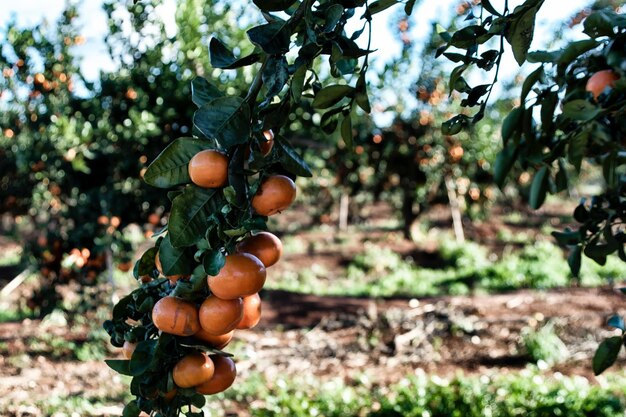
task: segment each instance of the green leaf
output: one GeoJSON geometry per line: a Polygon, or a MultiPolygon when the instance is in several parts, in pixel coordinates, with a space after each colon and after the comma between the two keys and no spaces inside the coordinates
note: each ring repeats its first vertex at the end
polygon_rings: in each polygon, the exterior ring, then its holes
{"type": "Polygon", "coordinates": [[[340,102],[344,98],[352,95],[355,89],[353,87],[346,85],[332,85],[324,88],[319,91],[315,96],[313,103],[313,107],[323,109],[330,107],[340,102]]]}
{"type": "Polygon", "coordinates": [[[222,251],[218,250],[211,250],[204,253],[203,264],[204,271],[207,275],[216,276],[223,267],[225,263],[225,257],[222,251]]]}
{"type": "Polygon", "coordinates": [[[620,16],[613,11],[608,9],[604,9],[595,12],[588,16],[583,23],[584,29],[584,33],[594,38],[605,36],[610,36],[614,35],[615,20],[620,16]]]}
{"type": "Polygon", "coordinates": [[[290,37],[291,34],[288,27],[287,22],[274,22],[254,27],[246,32],[252,43],[259,46],[265,53],[272,55],[279,55],[287,53],[289,49],[290,37]]]}
{"type": "Polygon", "coordinates": [[[299,101],[302,95],[307,69],[307,65],[301,65],[295,72],[292,77],[290,85],[292,98],[293,98],[295,102],[299,101]]]}
{"type": "Polygon", "coordinates": [[[405,12],[407,16],[410,16],[412,14],[416,1],[417,0],[408,0],[406,4],[405,5],[405,12]]]}
{"type": "Polygon", "coordinates": [[[178,281],[174,290],[171,295],[187,299],[192,299],[197,298],[197,294],[205,292],[208,287],[205,271],[202,265],[198,265],[193,271],[189,280],[180,280],[178,281]]]}
{"type": "Polygon", "coordinates": [[[278,134],[275,138],[275,147],[277,148],[279,161],[284,168],[295,175],[305,177],[312,177],[312,173],[308,165],[298,153],[291,146],[288,141],[278,134]]]}
{"type": "Polygon", "coordinates": [[[344,142],[348,148],[353,148],[353,140],[352,123],[350,114],[347,115],[345,115],[341,124],[341,135],[344,142]]]}
{"type": "Polygon", "coordinates": [[[532,63],[557,63],[563,51],[532,51],[527,54],[527,62],[532,63]]]}
{"type": "Polygon", "coordinates": [[[172,203],[171,213],[169,221],[169,231],[171,242],[174,247],[180,247],[191,246],[195,244],[204,237],[205,231],[209,225],[209,218],[213,213],[218,212],[223,201],[216,189],[205,189],[194,186],[190,186],[185,189],[183,193],[174,199],[172,203]]]}
{"type": "Polygon", "coordinates": [[[449,42],[452,46],[462,49],[466,49],[471,47],[479,43],[479,38],[487,34],[488,32],[485,28],[479,25],[471,25],[463,28],[455,32],[452,36],[449,42]]]}
{"type": "Polygon", "coordinates": [[[127,403],[124,408],[123,410],[122,417],[137,417],[141,414],[141,410],[138,405],[136,401],[132,401],[128,403],[127,403]]]}
{"type": "Polygon", "coordinates": [[[205,104],[216,98],[223,96],[223,93],[216,87],[208,82],[205,78],[201,77],[197,77],[192,80],[191,84],[192,98],[193,103],[200,107],[205,104]]]}
{"type": "Polygon", "coordinates": [[[549,173],[548,166],[544,165],[538,170],[533,179],[530,190],[530,194],[529,203],[530,207],[536,210],[542,205],[545,200],[546,195],[548,190],[549,180],[549,173]]]}
{"type": "Polygon", "coordinates": [[[590,134],[589,130],[583,130],[571,138],[568,144],[568,161],[574,166],[576,170],[580,172],[583,157],[586,153],[587,144],[590,134]]]}
{"type": "Polygon", "coordinates": [[[528,76],[525,80],[522,87],[521,100],[522,104],[525,101],[528,94],[531,90],[534,85],[543,77],[544,73],[543,66],[539,66],[537,69],[530,74],[528,76]]]}
{"type": "Polygon", "coordinates": [[[612,315],[607,322],[607,325],[621,330],[624,331],[626,330],[626,325],[623,318],[621,316],[617,315],[612,315]]]}
{"type": "Polygon", "coordinates": [[[253,0],[253,3],[262,10],[266,12],[273,12],[282,11],[288,9],[291,5],[295,3],[295,0],[253,0]]]}
{"type": "Polygon", "coordinates": [[[575,246],[571,251],[567,258],[568,264],[572,273],[573,277],[578,277],[580,272],[582,259],[582,253],[581,246],[575,246]]]}
{"type": "Polygon", "coordinates": [[[584,53],[600,45],[600,42],[592,39],[587,39],[579,41],[571,42],[567,47],[563,49],[559,57],[558,62],[558,74],[564,74],[566,69],[572,61],[580,57],[584,53]]]}
{"type": "Polygon", "coordinates": [[[250,65],[259,61],[261,55],[258,53],[253,53],[247,56],[239,58],[236,58],[228,48],[217,38],[213,37],[209,43],[210,63],[214,68],[227,69],[234,69],[250,65]]]}
{"type": "Polygon", "coordinates": [[[153,247],[144,252],[140,259],[138,260],[136,265],[137,271],[136,278],[148,275],[152,275],[152,274],[156,267],[155,264],[155,258],[159,248],[153,247]]]}
{"type": "Polygon", "coordinates": [[[599,346],[595,353],[592,363],[592,367],[595,375],[599,375],[613,364],[616,360],[623,343],[623,337],[615,336],[604,340],[599,346]]]}
{"type": "Polygon", "coordinates": [[[281,55],[279,56],[272,56],[268,58],[265,68],[262,74],[262,80],[267,90],[266,95],[268,102],[275,96],[279,94],[287,82],[289,78],[288,66],[286,58],[281,55]]]}
{"type": "Polygon", "coordinates": [[[397,0],[378,0],[371,3],[368,8],[369,14],[372,15],[376,14],[383,11],[392,6],[400,2],[397,0]]]}
{"type": "Polygon", "coordinates": [[[195,113],[193,119],[193,123],[201,133],[207,137],[216,139],[222,147],[229,148],[238,144],[246,143],[250,135],[250,110],[246,102],[241,97],[222,97],[213,100],[199,108],[195,113]]]}
{"type": "Polygon", "coordinates": [[[150,367],[158,341],[155,339],[140,341],[133,352],[129,365],[129,370],[133,376],[139,376],[146,372],[150,367]]]}
{"type": "Polygon", "coordinates": [[[580,241],[580,234],[578,231],[574,231],[567,229],[564,232],[554,231],[551,234],[557,241],[559,245],[566,246],[577,245],[580,241]]]}
{"type": "Polygon", "coordinates": [[[585,121],[589,121],[593,119],[602,113],[602,109],[598,107],[594,104],[587,100],[582,99],[578,99],[564,103],[562,116],[566,118],[572,120],[585,121]]]}
{"type": "Polygon", "coordinates": [[[162,241],[159,250],[159,258],[162,265],[162,271],[164,276],[179,275],[187,275],[191,274],[193,265],[193,258],[187,254],[185,250],[181,248],[174,247],[170,240],[170,235],[168,234],[162,241]]]}
{"type": "Polygon", "coordinates": [[[188,163],[195,154],[205,149],[210,148],[212,144],[210,141],[193,138],[179,138],[167,146],[148,167],[143,178],[146,183],[155,187],[162,188],[170,188],[174,186],[191,182],[188,172],[188,163]]]}
{"type": "Polygon", "coordinates": [[[499,152],[496,158],[494,165],[494,180],[497,185],[502,188],[507,177],[515,162],[517,155],[517,148],[514,143],[509,143],[499,152]]]}
{"type": "Polygon", "coordinates": [[[344,8],[338,4],[334,4],[329,7],[325,12],[325,25],[323,31],[325,33],[329,33],[333,31],[341,19],[344,12],[344,8]]]}
{"type": "Polygon", "coordinates": [[[132,376],[129,366],[130,362],[129,360],[121,360],[107,359],[109,360],[105,360],[105,363],[112,369],[121,374],[125,375],[132,376]]]}
{"type": "Polygon", "coordinates": [[[524,110],[522,107],[516,107],[506,116],[502,124],[501,130],[501,134],[504,144],[509,143],[515,132],[521,130],[523,120],[524,110]]]}
{"type": "Polygon", "coordinates": [[[469,117],[463,114],[459,114],[446,121],[442,123],[442,133],[445,135],[454,135],[458,133],[465,127],[469,125],[469,117]]]}
{"type": "Polygon", "coordinates": [[[367,113],[371,113],[371,108],[367,92],[367,87],[365,77],[365,71],[362,71],[357,81],[355,89],[356,93],[355,96],[355,100],[357,104],[361,109],[367,113]]]}
{"type": "Polygon", "coordinates": [[[493,6],[490,1],[491,0],[481,0],[481,3],[482,7],[490,13],[497,16],[502,16],[493,6]]]}
{"type": "Polygon", "coordinates": [[[562,158],[559,158],[558,163],[559,169],[555,177],[556,192],[559,192],[567,190],[569,181],[568,180],[567,170],[562,158]]]}
{"type": "Polygon", "coordinates": [[[528,7],[526,3],[516,8],[513,14],[514,17],[505,36],[512,48],[515,59],[520,66],[526,61],[526,56],[533,39],[535,20],[536,15],[544,0],[535,2],[534,6],[528,7]]]}

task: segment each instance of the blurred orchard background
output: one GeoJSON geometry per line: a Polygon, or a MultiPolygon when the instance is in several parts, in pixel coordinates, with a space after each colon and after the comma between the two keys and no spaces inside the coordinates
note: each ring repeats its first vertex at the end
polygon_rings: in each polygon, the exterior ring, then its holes
{"type": "MultiPolygon", "coordinates": [[[[446,84],[452,63],[434,59],[434,52],[441,44],[436,25],[452,29],[462,23],[469,3],[452,1],[418,3],[411,19],[394,7],[376,16],[373,34],[374,61],[368,74],[374,112],[353,126],[354,149],[348,149],[336,133],[337,118],[319,116],[306,101],[292,112],[286,136],[296,145],[314,171],[314,178],[299,178],[296,206],[270,221],[285,245],[283,262],[269,270],[261,324],[256,329],[239,332],[230,350],[237,356],[240,377],[234,387],[209,402],[205,409],[210,416],[623,416],[626,409],[626,378],[623,359],[601,377],[592,376],[591,358],[600,340],[614,333],[604,325],[608,316],[626,311],[624,300],[615,289],[626,277],[625,264],[613,255],[603,267],[585,258],[579,279],[572,279],[564,252],[549,234],[572,223],[571,213],[581,199],[601,187],[600,174],[587,165],[579,182],[534,211],[527,204],[531,175],[518,167],[513,180],[500,189],[494,185],[492,173],[496,152],[501,148],[500,122],[518,101],[521,76],[530,72],[511,63],[503,65],[502,80],[484,120],[474,129],[451,137],[441,134],[440,124],[460,109],[446,84]]],[[[32,1],[2,7],[0,20],[0,416],[46,416],[119,415],[128,394],[128,380],[109,369],[102,359],[121,356],[101,326],[118,296],[137,286],[131,268],[156,231],[166,223],[169,200],[141,181],[147,166],[172,139],[190,134],[193,111],[189,84],[197,74],[213,80],[230,95],[247,90],[253,75],[249,70],[223,71],[209,67],[208,40],[215,35],[242,54],[250,52],[244,29],[263,18],[247,1],[155,0],[75,3],[32,1]]],[[[552,48],[576,37],[579,22],[595,7],[621,7],[620,1],[547,1],[539,16],[535,47],[552,48]]]]}

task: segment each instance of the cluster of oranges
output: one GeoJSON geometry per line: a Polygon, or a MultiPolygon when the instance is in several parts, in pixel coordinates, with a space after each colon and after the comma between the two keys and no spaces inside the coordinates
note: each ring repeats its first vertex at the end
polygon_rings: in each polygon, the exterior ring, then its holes
{"type": "MultiPolygon", "coordinates": [[[[250,329],[258,325],[261,315],[261,300],[259,294],[266,280],[266,270],[280,259],[282,252],[282,243],[274,234],[262,231],[251,235],[238,242],[234,250],[225,256],[224,265],[216,276],[207,276],[207,284],[211,294],[200,303],[169,295],[157,301],[152,310],[153,325],[162,332],[183,337],[192,337],[213,349],[220,350],[227,346],[237,329],[250,329]]],[[[172,369],[172,377],[177,388],[193,388],[200,394],[207,395],[221,392],[231,386],[236,377],[235,363],[230,357],[220,354],[208,354],[203,351],[192,351],[181,358],[172,369]]],[[[258,215],[269,216],[278,213],[291,205],[296,195],[295,184],[290,178],[282,175],[272,175],[263,179],[256,193],[251,200],[251,207],[258,215]]],[[[228,156],[216,150],[202,150],[189,161],[188,169],[191,180],[196,186],[206,188],[222,188],[228,183],[228,156]]],[[[132,355],[137,343],[125,342],[123,349],[124,356],[129,360],[132,355]]],[[[270,152],[273,135],[265,133],[268,144],[261,147],[261,152],[270,152]]],[[[189,277],[181,275],[166,276],[172,285],[189,277]]],[[[160,274],[164,276],[161,260],[157,251],[155,265],[160,274]]],[[[164,394],[166,399],[175,396],[174,391],[164,394]]]]}

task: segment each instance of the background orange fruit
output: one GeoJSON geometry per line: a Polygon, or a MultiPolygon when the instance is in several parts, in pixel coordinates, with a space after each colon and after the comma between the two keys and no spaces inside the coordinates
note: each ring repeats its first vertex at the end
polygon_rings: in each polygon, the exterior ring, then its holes
{"type": "Polygon", "coordinates": [[[597,99],[602,92],[608,87],[612,88],[615,84],[615,81],[620,78],[618,74],[611,70],[603,70],[595,73],[589,78],[586,84],[586,90],[592,93],[594,99],[597,99]]]}

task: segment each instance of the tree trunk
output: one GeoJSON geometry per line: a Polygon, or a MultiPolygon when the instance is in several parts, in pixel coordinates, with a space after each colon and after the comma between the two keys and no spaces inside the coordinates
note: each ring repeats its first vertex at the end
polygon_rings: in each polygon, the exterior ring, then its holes
{"type": "Polygon", "coordinates": [[[465,241],[463,228],[462,221],[462,217],[458,200],[458,196],[455,189],[454,184],[451,177],[445,176],[445,181],[452,218],[454,231],[457,242],[462,243],[465,241]]]}

